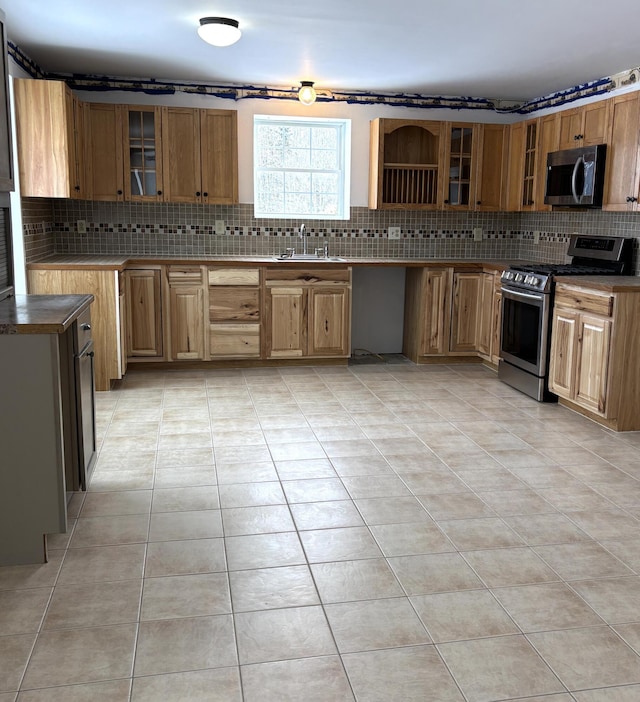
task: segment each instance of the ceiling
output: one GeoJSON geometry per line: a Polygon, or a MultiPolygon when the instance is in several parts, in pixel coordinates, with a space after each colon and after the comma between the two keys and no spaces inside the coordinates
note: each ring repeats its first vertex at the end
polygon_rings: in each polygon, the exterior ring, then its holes
{"type": "Polygon", "coordinates": [[[8,38],[47,72],[85,74],[275,87],[296,87],[301,80],[314,80],[317,88],[351,91],[409,93],[516,100],[531,99],[640,66],[636,0],[538,0],[529,3],[508,0],[200,0],[0,0],[6,14],[8,38]],[[196,33],[200,16],[227,16],[238,20],[244,36],[232,47],[218,48],[205,44],[196,33]]]}

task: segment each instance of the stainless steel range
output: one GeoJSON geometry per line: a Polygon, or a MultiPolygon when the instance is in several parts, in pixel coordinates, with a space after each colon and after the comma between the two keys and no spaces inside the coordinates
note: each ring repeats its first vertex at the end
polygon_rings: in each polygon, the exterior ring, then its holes
{"type": "Polygon", "coordinates": [[[567,255],[573,256],[570,264],[519,264],[504,271],[501,277],[503,298],[501,328],[501,350],[498,377],[506,383],[539,401],[556,401],[557,397],[548,392],[548,364],[554,285],[554,276],[627,274],[631,268],[632,239],[602,235],[598,236],[573,234],[571,238],[567,255]]]}

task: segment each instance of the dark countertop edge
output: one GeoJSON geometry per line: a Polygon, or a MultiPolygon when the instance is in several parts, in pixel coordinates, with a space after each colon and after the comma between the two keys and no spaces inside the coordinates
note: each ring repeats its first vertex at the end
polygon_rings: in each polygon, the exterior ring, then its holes
{"type": "Polygon", "coordinates": [[[11,334],[63,334],[78,317],[82,313],[94,302],[94,295],[86,295],[18,295],[7,298],[0,302],[0,335],[11,334]],[[54,309],[43,309],[47,303],[53,303],[54,309]]]}
{"type": "Polygon", "coordinates": [[[309,268],[317,265],[323,268],[341,268],[346,266],[359,267],[387,267],[468,266],[472,268],[482,266],[501,270],[515,263],[515,259],[490,259],[410,258],[406,259],[394,258],[346,258],[340,262],[288,261],[279,261],[270,256],[266,257],[223,257],[219,258],[207,257],[168,257],[154,256],[142,257],[133,255],[116,261],[111,257],[103,263],[98,256],[92,261],[83,255],[79,256],[77,262],[72,260],[72,255],[61,254],[38,261],[31,262],[26,266],[30,270],[112,270],[121,272],[127,268],[144,265],[194,265],[251,267],[258,266],[297,268],[309,268]]]}
{"type": "Polygon", "coordinates": [[[640,276],[559,276],[554,278],[556,284],[563,284],[577,286],[607,292],[640,292],[640,276]]]}

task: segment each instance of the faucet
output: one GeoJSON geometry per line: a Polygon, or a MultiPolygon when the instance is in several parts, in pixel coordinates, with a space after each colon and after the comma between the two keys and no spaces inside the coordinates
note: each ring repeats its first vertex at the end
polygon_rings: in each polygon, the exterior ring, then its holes
{"type": "Polygon", "coordinates": [[[300,226],[299,231],[299,235],[303,240],[303,255],[307,255],[307,235],[305,235],[305,225],[303,222],[300,226]]]}

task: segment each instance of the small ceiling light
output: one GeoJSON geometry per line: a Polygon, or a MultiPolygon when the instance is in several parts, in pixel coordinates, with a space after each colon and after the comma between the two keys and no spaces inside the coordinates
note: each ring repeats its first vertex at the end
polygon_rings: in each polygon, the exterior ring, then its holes
{"type": "Polygon", "coordinates": [[[316,100],[316,92],[314,88],[314,82],[310,81],[301,81],[301,86],[298,92],[298,98],[301,103],[307,106],[313,104],[316,100]]]}
{"type": "Polygon", "coordinates": [[[200,25],[197,30],[200,37],[206,42],[215,46],[222,47],[232,45],[240,39],[241,35],[238,21],[232,19],[220,17],[206,17],[200,19],[200,25]]]}

